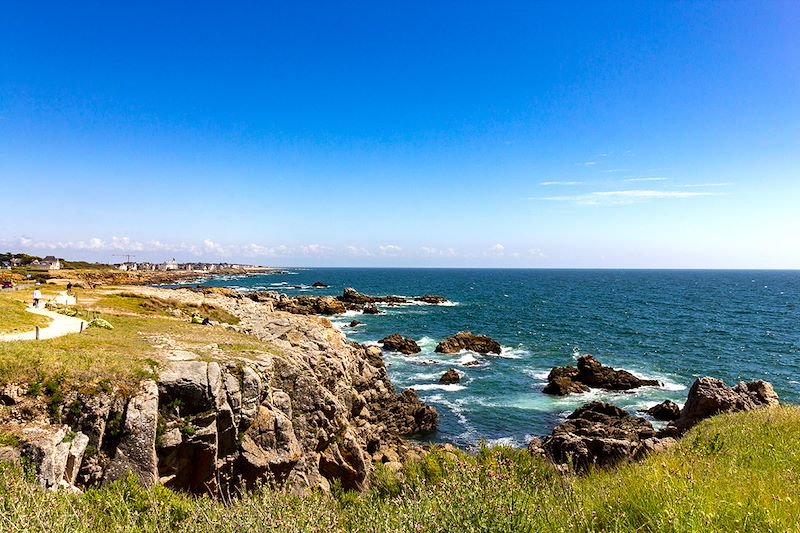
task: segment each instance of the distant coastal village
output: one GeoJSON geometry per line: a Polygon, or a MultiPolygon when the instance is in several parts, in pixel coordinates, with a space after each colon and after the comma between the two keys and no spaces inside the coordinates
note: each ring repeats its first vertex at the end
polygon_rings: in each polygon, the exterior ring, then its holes
{"type": "Polygon", "coordinates": [[[160,263],[127,261],[113,264],[100,263],[72,262],[53,256],[39,257],[21,253],[17,254],[6,253],[0,255],[0,269],[10,270],[20,268],[36,271],[54,271],[69,268],[114,268],[121,271],[159,271],[210,272],[222,270],[232,270],[259,268],[253,265],[228,263],[218,263],[196,262],[179,263],[173,257],[160,263]]]}
{"type": "Polygon", "coordinates": [[[43,257],[22,253],[8,253],[0,253],[0,281],[6,289],[17,283],[34,281],[44,283],[54,279],[64,279],[90,284],[123,283],[132,284],[169,283],[177,281],[187,281],[204,278],[209,275],[237,275],[264,274],[281,271],[280,269],[246,264],[222,262],[178,262],[174,257],[161,262],[131,261],[132,255],[122,254],[125,261],[118,263],[94,263],[83,261],[72,261],[50,255],[43,257]]]}

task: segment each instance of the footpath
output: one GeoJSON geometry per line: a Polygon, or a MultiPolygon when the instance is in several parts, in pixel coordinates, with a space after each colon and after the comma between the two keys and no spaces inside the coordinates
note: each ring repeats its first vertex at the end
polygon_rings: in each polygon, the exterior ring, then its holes
{"type": "MultiPolygon", "coordinates": [[[[39,328],[39,339],[42,340],[55,338],[74,333],[79,333],[87,327],[87,322],[81,319],[64,315],[41,308],[30,306],[25,311],[32,313],[48,317],[52,321],[45,327],[39,328]]],[[[5,334],[0,335],[0,342],[7,341],[36,340],[36,329],[28,332],[5,334]]]]}

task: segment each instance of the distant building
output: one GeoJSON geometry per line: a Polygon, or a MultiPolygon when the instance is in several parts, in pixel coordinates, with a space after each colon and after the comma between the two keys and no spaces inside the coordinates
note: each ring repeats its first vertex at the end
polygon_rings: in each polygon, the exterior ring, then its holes
{"type": "Polygon", "coordinates": [[[179,270],[179,266],[174,258],[171,259],[166,261],[160,265],[159,266],[159,270],[166,271],[172,271],[179,270]]]}
{"type": "Polygon", "coordinates": [[[60,260],[53,256],[48,256],[41,260],[35,260],[30,263],[29,268],[32,270],[43,271],[48,270],[61,270],[61,265],[60,260]]]}

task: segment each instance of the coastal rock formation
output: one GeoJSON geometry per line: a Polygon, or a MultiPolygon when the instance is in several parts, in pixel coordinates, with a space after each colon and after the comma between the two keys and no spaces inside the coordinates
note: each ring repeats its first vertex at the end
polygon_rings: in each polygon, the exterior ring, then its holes
{"type": "Polygon", "coordinates": [[[642,418],[632,416],[618,407],[602,402],[592,402],[581,407],[568,416],[567,420],[555,428],[552,433],[541,442],[541,448],[556,464],[571,463],[577,470],[584,470],[591,466],[608,466],[637,457],[655,447],[657,443],[650,441],[647,445],[645,442],[656,437],[656,433],[651,424],[642,418]]]}
{"type": "MultiPolygon", "coordinates": [[[[379,314],[380,310],[375,304],[384,304],[390,306],[396,306],[409,303],[410,299],[399,296],[370,296],[362,294],[352,288],[345,288],[342,295],[336,297],[322,296],[299,296],[291,297],[285,294],[269,291],[248,292],[247,297],[256,302],[272,305],[273,309],[288,312],[293,314],[312,315],[331,315],[342,314],[349,310],[362,312],[366,314],[379,314]]],[[[443,297],[432,295],[425,295],[412,300],[430,304],[440,304],[448,301],[443,297]]],[[[316,282],[311,287],[318,288],[325,288],[328,286],[320,282],[316,282]]],[[[207,294],[222,294],[206,292],[207,288],[202,291],[207,294]]],[[[235,297],[242,297],[237,293],[235,297]]]]}
{"type": "Polygon", "coordinates": [[[764,407],[779,405],[779,399],[770,383],[760,380],[748,383],[741,382],[733,387],[727,387],[722,380],[709,377],[704,377],[695,381],[688,394],[686,402],[679,415],[662,433],[671,436],[682,434],[702,420],[717,414],[751,410],[764,407]]]}
{"type": "Polygon", "coordinates": [[[251,300],[272,305],[273,309],[299,315],[325,315],[327,316],[341,314],[345,313],[347,309],[342,303],[333,297],[319,296],[306,296],[290,297],[286,295],[272,292],[255,292],[248,295],[251,300]]]}
{"type": "Polygon", "coordinates": [[[466,331],[462,331],[444,340],[436,346],[435,351],[439,353],[444,353],[448,354],[455,353],[465,350],[483,354],[492,353],[497,354],[501,354],[501,345],[489,337],[485,336],[474,335],[470,332],[466,331]]]}
{"type": "Polygon", "coordinates": [[[378,341],[382,344],[384,349],[390,351],[399,352],[407,355],[419,353],[421,350],[417,343],[412,339],[396,334],[394,334],[378,341]]]}
{"type": "Polygon", "coordinates": [[[426,303],[434,305],[439,305],[447,302],[448,300],[442,296],[426,294],[419,297],[415,297],[414,300],[415,301],[426,303]]]}
{"type": "Polygon", "coordinates": [[[603,365],[591,355],[585,355],[578,359],[577,368],[569,366],[553,368],[548,376],[548,383],[542,391],[548,394],[561,395],[577,392],[585,392],[589,390],[587,387],[611,390],[627,390],[644,386],[656,386],[660,385],[659,381],[642,379],[624,370],[617,370],[603,365]]]}
{"type": "MultiPolygon", "coordinates": [[[[398,393],[389,380],[379,348],[349,343],[326,319],[271,310],[268,303],[216,294],[205,294],[205,300],[240,318],[239,326],[225,326],[260,338],[265,350],[239,358],[229,354],[214,361],[192,355],[191,346],[183,346],[174,358],[167,344],[159,344],[163,352],[155,380],[144,380],[132,394],[114,390],[87,395],[78,391],[67,394],[60,412],[69,426],[50,426],[45,422],[37,423],[42,435],[25,440],[21,453],[35,464],[42,486],[53,487],[63,482],[83,487],[105,484],[133,473],[145,487],[158,483],[180,491],[228,495],[270,479],[298,487],[318,487],[326,491],[336,479],[345,489],[360,490],[366,487],[374,462],[396,462],[425,453],[416,445],[400,437],[434,431],[438,417],[436,411],[419,400],[413,389],[398,393]],[[69,443],[63,443],[70,426],[77,436],[69,443]]],[[[170,291],[169,297],[192,303],[202,303],[204,294],[185,290],[170,291]]],[[[33,400],[19,396],[13,387],[4,387],[4,403],[33,400]]],[[[140,289],[151,295],[164,289],[140,289]]],[[[22,412],[16,404],[8,409],[22,412]]]]}
{"type": "Polygon", "coordinates": [[[318,282],[314,282],[312,285],[313,288],[328,288],[329,286],[323,282],[317,281],[318,282]]]}
{"type": "Polygon", "coordinates": [[[441,384],[456,384],[460,382],[460,374],[453,368],[449,369],[440,377],[439,382],[441,384]]]}
{"type": "Polygon", "coordinates": [[[656,420],[663,421],[672,421],[679,417],[680,413],[680,407],[675,403],[669,400],[666,400],[644,411],[656,420]]]}

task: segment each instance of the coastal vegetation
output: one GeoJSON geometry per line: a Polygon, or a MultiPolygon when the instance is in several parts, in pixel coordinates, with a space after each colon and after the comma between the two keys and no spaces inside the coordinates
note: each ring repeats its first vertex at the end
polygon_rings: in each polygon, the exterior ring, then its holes
{"type": "Polygon", "coordinates": [[[26,312],[26,304],[22,301],[7,294],[0,293],[0,314],[3,318],[0,321],[0,334],[24,332],[29,331],[38,326],[43,327],[49,323],[50,319],[46,317],[26,312]]]}
{"type": "Polygon", "coordinates": [[[329,493],[314,491],[303,494],[266,485],[226,503],[209,497],[190,497],[159,487],[144,489],[131,478],[75,496],[64,492],[46,493],[30,482],[24,469],[6,464],[0,467],[0,504],[4,531],[384,531],[435,532],[458,531],[800,531],[800,408],[780,407],[713,417],[694,428],[672,449],[617,468],[595,470],[583,475],[560,473],[542,459],[516,449],[482,447],[473,455],[439,447],[422,460],[406,464],[399,474],[380,468],[373,473],[371,489],[363,493],[348,492],[335,485],[329,493]]]}

